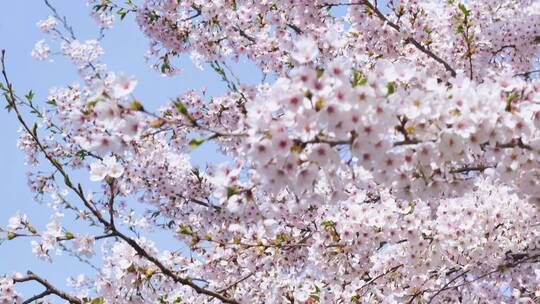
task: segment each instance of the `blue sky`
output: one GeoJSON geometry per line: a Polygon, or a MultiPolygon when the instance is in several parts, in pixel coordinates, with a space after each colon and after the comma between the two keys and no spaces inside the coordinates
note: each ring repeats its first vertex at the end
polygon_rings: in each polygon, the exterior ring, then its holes
{"type": "MultiPolygon", "coordinates": [[[[32,89],[36,95],[34,99],[37,103],[43,105],[51,87],[59,87],[81,82],[74,67],[63,57],[53,57],[54,62],[43,62],[32,60],[30,53],[36,41],[46,38],[35,25],[38,20],[47,18],[50,12],[42,1],[3,1],[2,8],[4,13],[0,21],[0,48],[5,49],[9,75],[17,93],[22,95],[32,89]]],[[[182,59],[182,73],[176,77],[168,78],[163,77],[150,68],[144,60],[144,55],[147,51],[148,41],[139,30],[132,16],[128,16],[122,23],[118,17],[114,28],[108,32],[102,43],[105,53],[102,60],[110,70],[136,76],[139,82],[134,94],[147,108],[154,109],[183,92],[193,88],[199,89],[205,86],[210,94],[218,94],[225,91],[225,86],[218,76],[209,69],[199,70],[186,57],[182,59]]],[[[25,165],[23,152],[19,151],[16,146],[18,125],[14,115],[2,109],[0,115],[0,205],[0,225],[5,226],[9,218],[18,211],[27,214],[34,225],[40,230],[49,221],[51,213],[45,204],[39,204],[33,201],[32,194],[27,187],[26,172],[33,169],[25,165]]],[[[46,277],[55,285],[65,288],[65,278],[89,270],[71,257],[57,257],[52,264],[38,260],[31,251],[28,239],[17,239],[0,245],[0,274],[17,271],[23,273],[30,270],[46,277]]],[[[50,0],[62,16],[66,15],[69,22],[74,28],[79,40],[93,39],[98,37],[97,27],[89,15],[91,8],[86,6],[86,1],[70,1],[50,0]]],[[[192,162],[200,164],[222,158],[218,157],[213,146],[206,144],[192,153],[192,162]]],[[[261,80],[261,74],[248,64],[240,63],[236,68],[240,79],[256,81],[261,80]]],[[[35,285],[30,284],[20,289],[27,297],[43,290],[35,285]]],[[[164,244],[164,238],[158,237],[158,244],[176,246],[176,244],[164,244]]],[[[77,176],[88,185],[88,176],[77,176]]],[[[6,100],[1,99],[2,108],[6,100]]],[[[72,218],[66,214],[66,219],[72,218]]]]}

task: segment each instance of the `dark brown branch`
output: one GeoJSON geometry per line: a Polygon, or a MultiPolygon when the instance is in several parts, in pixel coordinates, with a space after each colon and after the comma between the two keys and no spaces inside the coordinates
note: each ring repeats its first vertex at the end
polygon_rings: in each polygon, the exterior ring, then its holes
{"type": "Polygon", "coordinates": [[[408,120],[405,116],[400,116],[402,117],[398,117],[400,124],[395,127],[396,130],[403,135],[404,139],[403,142],[412,142],[412,141],[407,131],[406,124],[408,120]]]}
{"type": "MultiPolygon", "coordinates": [[[[455,77],[456,73],[454,69],[445,61],[431,51],[426,48],[419,42],[411,37],[406,38],[406,42],[413,44],[416,48],[436,61],[444,66],[446,70],[450,72],[453,77],[455,77]]],[[[361,2],[371,9],[380,19],[384,21],[390,26],[396,30],[400,32],[400,27],[396,24],[387,19],[385,15],[376,7],[369,2],[366,0],[361,2]]]]}
{"type": "Polygon", "coordinates": [[[470,172],[479,171],[481,172],[487,169],[488,168],[492,168],[495,166],[482,165],[481,163],[480,165],[474,166],[467,166],[450,170],[449,172],[453,174],[462,173],[466,173],[470,172]]]}
{"type": "Polygon", "coordinates": [[[191,198],[188,200],[196,204],[210,208],[212,208],[216,210],[216,211],[220,211],[221,209],[221,207],[219,206],[213,205],[205,202],[198,199],[192,198],[191,198]]]}
{"type": "Polygon", "coordinates": [[[190,6],[195,10],[195,14],[192,15],[184,19],[180,20],[182,22],[188,21],[194,19],[198,17],[202,14],[202,10],[198,7],[194,5],[190,6]]]}
{"type": "Polygon", "coordinates": [[[21,277],[17,277],[13,278],[13,282],[17,283],[21,283],[31,281],[35,281],[39,283],[47,289],[43,292],[34,296],[23,302],[24,304],[29,303],[42,298],[49,295],[55,295],[73,304],[82,304],[83,302],[79,299],[64,292],[56,288],[46,280],[37,275],[30,271],[28,271],[26,275],[21,277]]]}
{"type": "Polygon", "coordinates": [[[529,78],[531,74],[538,73],[540,73],[540,69],[538,70],[534,70],[526,72],[515,74],[514,77],[518,77],[519,76],[527,78],[529,78]]]}
{"type": "Polygon", "coordinates": [[[254,44],[256,43],[256,39],[253,37],[249,35],[242,29],[238,27],[235,28],[235,29],[240,35],[248,40],[254,44]]]}
{"type": "Polygon", "coordinates": [[[113,237],[117,236],[116,235],[115,233],[111,233],[107,234],[94,237],[95,240],[99,240],[108,238],[113,237]]]}
{"type": "Polygon", "coordinates": [[[350,138],[345,140],[335,139],[324,138],[317,136],[313,139],[305,141],[302,141],[298,139],[294,139],[294,143],[302,147],[306,147],[307,145],[312,144],[324,143],[329,145],[333,147],[335,146],[342,145],[352,145],[357,136],[354,132],[350,138]]]}
{"type": "MultiPolygon", "coordinates": [[[[451,283],[468,273],[467,271],[457,276],[452,280],[448,283],[444,285],[441,289],[437,290],[435,294],[429,299],[428,303],[432,303],[433,299],[444,291],[451,289],[456,289],[463,286],[467,285],[482,279],[493,274],[505,272],[507,270],[518,266],[526,262],[533,260],[532,262],[538,262],[538,258],[540,257],[540,254],[535,254],[518,260],[513,262],[505,263],[500,265],[493,270],[476,277],[474,279],[455,285],[450,286],[451,283]]],[[[427,293],[430,290],[426,290],[427,293]]]]}
{"type": "Polygon", "coordinates": [[[434,298],[435,298],[441,293],[451,284],[464,275],[465,275],[470,271],[468,270],[460,274],[455,276],[454,278],[449,281],[439,290],[430,298],[428,304],[432,302],[434,298]]]}
{"type": "Polygon", "coordinates": [[[156,258],[151,255],[145,250],[134,240],[119,232],[117,232],[117,236],[122,239],[132,247],[138,254],[154,264],[160,269],[163,274],[170,278],[175,282],[188,286],[192,288],[198,293],[207,295],[218,299],[225,303],[238,304],[238,302],[233,299],[228,298],[216,292],[211,291],[201,287],[193,283],[191,279],[181,277],[165,266],[156,258]]]}
{"type": "Polygon", "coordinates": [[[238,280],[223,288],[218,291],[220,293],[222,293],[232,288],[246,280],[252,276],[257,272],[254,271],[252,271],[246,275],[238,280]]]}
{"type": "Polygon", "coordinates": [[[505,45],[501,47],[497,50],[492,52],[492,55],[495,56],[504,50],[508,48],[512,48],[514,49],[517,47],[514,45],[505,45]]]}
{"type": "Polygon", "coordinates": [[[411,43],[416,46],[416,48],[427,55],[432,58],[436,61],[444,66],[446,70],[450,72],[453,77],[455,77],[456,73],[454,69],[445,61],[435,54],[423,46],[416,40],[410,37],[405,40],[411,43]]]}
{"type": "Polygon", "coordinates": [[[299,35],[303,33],[303,31],[297,26],[293,24],[289,23],[288,22],[287,26],[295,31],[297,35],[298,34],[299,35]]]}
{"type": "Polygon", "coordinates": [[[29,304],[39,299],[41,299],[47,296],[52,294],[53,293],[49,290],[46,290],[41,293],[34,296],[22,302],[22,304],[29,304]]]}
{"type": "MultiPolygon", "coordinates": [[[[387,271],[380,274],[373,278],[372,278],[365,284],[361,287],[360,287],[359,291],[372,284],[379,279],[395,271],[403,266],[403,264],[401,264],[391,268],[387,271]]],[[[366,290],[366,292],[364,294],[368,292],[366,290]]]]}
{"type": "Polygon", "coordinates": [[[109,185],[110,191],[110,195],[108,203],[109,219],[110,226],[113,227],[115,226],[114,221],[114,200],[116,195],[114,191],[114,186],[115,182],[116,181],[112,180],[109,185]]]}
{"type": "MultiPolygon", "coordinates": [[[[330,7],[344,5],[364,5],[374,12],[377,17],[391,27],[400,33],[401,29],[400,26],[395,23],[391,21],[374,5],[368,0],[361,1],[352,3],[346,3],[326,4],[320,7],[330,7]]],[[[449,71],[453,77],[457,76],[455,70],[444,60],[430,50],[425,47],[419,42],[415,39],[409,36],[405,41],[405,42],[413,44],[416,48],[439,63],[443,65],[448,72],[449,71]]]]}
{"type": "Polygon", "coordinates": [[[527,150],[532,150],[534,149],[530,146],[524,143],[523,142],[521,138],[516,138],[518,139],[514,139],[507,143],[498,143],[496,144],[496,148],[505,149],[510,148],[514,148],[516,147],[527,150]]]}
{"type": "Polygon", "coordinates": [[[411,145],[415,145],[418,144],[423,143],[422,141],[415,139],[409,139],[411,140],[406,140],[398,141],[393,144],[393,146],[411,145]]]}

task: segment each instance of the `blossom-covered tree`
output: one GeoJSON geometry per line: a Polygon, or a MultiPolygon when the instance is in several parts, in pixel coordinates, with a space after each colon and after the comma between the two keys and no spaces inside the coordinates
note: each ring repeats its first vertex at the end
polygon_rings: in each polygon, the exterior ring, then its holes
{"type": "Polygon", "coordinates": [[[534,0],[387,0],[260,0],[144,0],[137,3],[106,0],[89,0],[91,13],[103,33],[126,15],[134,16],[150,43],[148,57],[158,72],[170,76],[183,72],[174,62],[188,53],[196,65],[208,64],[225,82],[229,91],[221,96],[208,96],[205,91],[189,90],[153,112],[132,95],[137,79],[110,71],[100,61],[100,40],[79,41],[67,21],[50,4],[52,15],[37,25],[50,38],[37,42],[32,55],[40,61],[58,53],[71,59],[84,82],[52,91],[45,105],[32,100],[33,95],[20,96],[8,77],[9,56],[2,51],[2,88],[8,109],[16,115],[23,129],[17,145],[26,153],[28,164],[41,166],[29,174],[29,185],[38,200],[47,192],[56,198],[50,206],[85,224],[99,227],[100,234],[72,231],[56,215],[42,231],[26,216],[18,213],[3,230],[5,242],[30,237],[35,255],[54,264],[54,252],[68,250],[83,258],[92,258],[96,250],[107,251],[95,272],[71,281],[72,290],[61,290],[33,272],[9,274],[0,279],[0,303],[24,303],[55,296],[72,303],[536,303],[540,296],[540,87],[539,75],[540,1],[534,0]],[[229,161],[200,168],[190,164],[189,153],[205,142],[212,142],[229,161]],[[254,63],[266,76],[258,85],[243,85],[228,64],[235,61],[254,63]],[[154,228],[170,234],[189,250],[161,251],[144,234],[154,228]],[[17,285],[36,280],[44,291],[24,300],[16,290],[17,285]],[[136,198],[145,205],[144,215],[135,216],[128,205],[136,198]],[[81,171],[86,178],[76,180],[72,173],[81,171]],[[67,202],[67,192],[78,199],[67,202]]]}

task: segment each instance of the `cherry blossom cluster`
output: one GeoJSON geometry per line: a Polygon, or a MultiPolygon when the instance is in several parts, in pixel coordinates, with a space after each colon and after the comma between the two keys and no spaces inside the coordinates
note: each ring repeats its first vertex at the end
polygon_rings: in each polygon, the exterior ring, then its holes
{"type": "Polygon", "coordinates": [[[16,303],[18,304],[23,302],[23,299],[20,294],[16,292],[13,281],[11,279],[7,278],[0,278],[0,303],[16,303]]]}
{"type": "Polygon", "coordinates": [[[1,232],[9,242],[29,239],[36,257],[55,263],[54,254],[67,252],[92,265],[96,271],[68,279],[71,290],[62,291],[35,274],[6,276],[0,279],[0,303],[22,302],[13,285],[32,280],[47,288],[45,293],[75,303],[533,303],[540,299],[540,87],[538,76],[540,32],[540,7],[538,1],[365,1],[179,1],[147,0],[140,2],[88,1],[100,30],[100,38],[82,42],[54,7],[51,16],[37,24],[59,51],[39,40],[31,56],[42,61],[54,53],[69,58],[85,82],[51,89],[46,106],[36,104],[31,93],[22,97],[9,80],[4,59],[2,88],[9,110],[16,113],[21,126],[18,144],[35,170],[28,174],[29,185],[38,200],[47,201],[53,213],[44,230],[38,230],[23,213],[15,215],[1,232]],[[161,74],[175,75],[174,60],[188,53],[196,65],[211,68],[225,83],[226,93],[210,97],[204,89],[182,92],[155,110],[136,97],[137,78],[108,70],[100,61],[104,31],[112,27],[117,14],[121,20],[132,13],[150,43],[150,56],[161,74]],[[254,62],[266,76],[258,85],[245,85],[227,65],[230,60],[254,62]],[[213,145],[225,162],[209,160],[205,166],[194,166],[190,156],[204,145],[213,145]],[[153,231],[169,235],[173,250],[161,250],[151,238],[153,231]],[[73,231],[70,217],[88,225],[89,230],[73,231]],[[37,115],[36,123],[26,120],[23,109],[37,115]]]}
{"type": "Polygon", "coordinates": [[[537,199],[534,179],[538,164],[539,133],[537,119],[540,108],[536,102],[540,95],[540,85],[505,76],[494,78],[479,84],[472,82],[462,73],[450,80],[451,87],[406,62],[391,63],[379,61],[373,69],[361,74],[357,71],[351,76],[352,67],[338,58],[320,70],[306,66],[292,69],[290,77],[278,79],[274,85],[246,104],[247,112],[246,122],[250,127],[245,153],[259,175],[265,175],[267,190],[277,193],[285,187],[299,195],[315,190],[310,185],[316,181],[320,169],[335,179],[334,188],[346,185],[350,178],[385,186],[390,186],[398,191],[436,197],[464,190],[471,173],[488,169],[494,170],[500,180],[520,187],[521,193],[537,199]],[[349,162],[354,163],[353,171],[362,167],[368,174],[335,174],[349,162]]]}
{"type": "Polygon", "coordinates": [[[180,1],[146,0],[137,10],[137,19],[144,32],[152,39],[151,53],[159,59],[162,72],[170,71],[170,57],[176,53],[188,52],[197,57],[213,60],[229,57],[239,60],[243,56],[258,62],[265,71],[285,72],[296,40],[308,36],[314,38],[310,45],[321,52],[321,59],[330,59],[337,55],[346,55],[355,62],[362,63],[384,55],[386,59],[405,57],[413,58],[418,64],[430,66],[442,76],[440,65],[443,61],[455,63],[446,65],[442,68],[453,75],[458,68],[479,73],[509,70],[514,73],[523,72],[535,61],[536,45],[540,39],[540,15],[537,1],[509,1],[495,2],[482,0],[470,1],[465,4],[459,1],[387,1],[379,7],[372,1],[292,1],[276,3],[269,1],[213,1],[209,4],[196,1],[180,1]]]}

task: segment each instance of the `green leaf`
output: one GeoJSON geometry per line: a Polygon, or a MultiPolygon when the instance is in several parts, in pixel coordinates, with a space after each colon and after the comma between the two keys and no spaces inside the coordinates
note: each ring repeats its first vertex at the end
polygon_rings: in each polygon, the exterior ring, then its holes
{"type": "Polygon", "coordinates": [[[61,164],[55,159],[52,159],[50,160],[56,168],[61,168],[61,164]]]}
{"type": "Polygon", "coordinates": [[[315,104],[315,109],[317,112],[321,110],[324,106],[324,100],[321,96],[319,99],[318,98],[315,104]]]}
{"type": "Polygon", "coordinates": [[[178,110],[181,114],[186,116],[189,115],[187,109],[181,101],[182,100],[178,99],[175,101],[175,105],[178,110]]]}
{"type": "Polygon", "coordinates": [[[182,298],[181,297],[177,297],[173,302],[173,304],[180,304],[182,300],[182,298]]]}
{"type": "Polygon", "coordinates": [[[133,110],[138,111],[144,111],[144,108],[141,103],[137,100],[133,100],[130,104],[130,108],[133,110]]]}
{"type": "Polygon", "coordinates": [[[195,120],[189,113],[187,109],[180,99],[176,99],[174,103],[179,113],[186,117],[188,120],[194,124],[195,124],[195,120]]]}
{"type": "Polygon", "coordinates": [[[331,228],[335,227],[336,223],[330,220],[326,220],[321,223],[321,225],[324,227],[331,228]]]}
{"type": "Polygon", "coordinates": [[[128,13],[129,12],[124,9],[124,8],[120,8],[117,12],[117,13],[120,17],[120,18],[122,22],[128,13]]]}
{"type": "Polygon", "coordinates": [[[12,111],[11,110],[14,108],[10,105],[6,105],[5,108],[6,110],[7,108],[8,113],[12,111]]]}
{"type": "Polygon", "coordinates": [[[396,88],[395,87],[395,83],[393,82],[389,82],[387,85],[387,90],[388,88],[387,95],[388,96],[394,93],[396,88]]]}
{"type": "Polygon", "coordinates": [[[165,74],[171,71],[171,68],[169,60],[168,55],[165,55],[162,57],[163,61],[161,67],[161,71],[164,75],[165,74]]]}
{"type": "Polygon", "coordinates": [[[458,7],[462,13],[463,13],[465,17],[468,17],[470,14],[470,10],[468,10],[466,6],[462,3],[461,2],[458,6],[458,7]]]}
{"type": "Polygon", "coordinates": [[[191,139],[189,143],[189,148],[191,151],[195,149],[201,145],[207,140],[205,139],[191,139]]]}
{"type": "Polygon", "coordinates": [[[233,186],[227,189],[227,199],[228,199],[233,196],[236,195],[240,194],[241,193],[238,188],[237,188],[233,186]]]}
{"type": "Polygon", "coordinates": [[[34,123],[32,130],[32,134],[36,137],[37,137],[37,130],[38,126],[37,123],[34,123]]]}
{"type": "Polygon", "coordinates": [[[93,100],[88,100],[87,103],[90,107],[94,107],[100,100],[101,99],[91,99],[93,100]]]}
{"type": "Polygon", "coordinates": [[[510,112],[512,109],[512,103],[516,100],[517,100],[519,96],[518,93],[514,92],[508,96],[508,97],[506,101],[506,111],[510,112]]]}
{"type": "Polygon", "coordinates": [[[87,155],[89,155],[86,153],[88,152],[84,150],[80,150],[76,152],[75,155],[83,160],[84,160],[87,155]]]}
{"type": "Polygon", "coordinates": [[[311,293],[310,298],[316,302],[320,302],[320,297],[318,295],[312,294],[311,293]]]}
{"type": "Polygon", "coordinates": [[[180,234],[189,235],[189,236],[193,235],[193,231],[190,226],[184,224],[180,224],[178,227],[178,231],[180,234]]]}
{"type": "Polygon", "coordinates": [[[107,6],[103,4],[97,4],[93,6],[93,10],[97,12],[98,12],[104,8],[105,7],[107,6]]]}
{"type": "Polygon", "coordinates": [[[323,75],[325,70],[322,68],[317,68],[316,70],[317,78],[321,78],[323,75]]]}
{"type": "Polygon", "coordinates": [[[93,300],[89,303],[92,304],[103,304],[105,303],[103,299],[104,298],[97,298],[93,300]]]}
{"type": "Polygon", "coordinates": [[[31,89],[25,96],[26,99],[30,101],[32,101],[34,96],[36,95],[34,93],[31,89]]]}
{"type": "Polygon", "coordinates": [[[358,70],[354,69],[352,71],[353,75],[353,79],[352,79],[351,83],[353,87],[360,86],[367,84],[368,80],[367,76],[362,75],[358,70]]]}
{"type": "Polygon", "coordinates": [[[68,176],[66,175],[64,178],[64,182],[68,187],[72,187],[72,184],[68,176]]]}
{"type": "Polygon", "coordinates": [[[31,233],[33,234],[37,234],[37,230],[33,227],[31,226],[27,226],[27,230],[31,233]]]}
{"type": "Polygon", "coordinates": [[[366,84],[367,84],[368,80],[368,77],[366,76],[361,79],[360,80],[358,83],[358,85],[362,86],[366,84]]]}
{"type": "Polygon", "coordinates": [[[359,71],[353,68],[352,70],[352,74],[351,85],[354,87],[358,85],[359,80],[361,77],[361,75],[359,71]]]}
{"type": "Polygon", "coordinates": [[[277,242],[282,243],[287,242],[291,240],[291,237],[288,235],[284,233],[282,233],[276,236],[276,241],[279,241],[277,242]]]}

